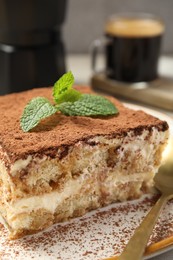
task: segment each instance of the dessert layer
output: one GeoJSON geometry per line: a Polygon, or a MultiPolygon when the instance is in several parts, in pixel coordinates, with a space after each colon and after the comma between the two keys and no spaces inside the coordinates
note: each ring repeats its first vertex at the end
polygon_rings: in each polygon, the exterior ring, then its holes
{"type": "MultiPolygon", "coordinates": [[[[54,223],[65,221],[69,219],[74,217],[78,217],[83,215],[87,212],[97,208],[105,206],[118,200],[124,201],[130,199],[136,199],[140,197],[143,192],[142,190],[149,191],[149,188],[151,188],[151,180],[146,180],[145,178],[143,179],[122,183],[114,183],[114,189],[116,186],[116,190],[111,189],[109,198],[105,199],[103,194],[85,192],[77,189],[77,191],[70,194],[70,196],[66,195],[65,190],[62,196],[65,195],[63,200],[58,201],[59,193],[53,192],[48,195],[44,195],[28,199],[22,199],[19,203],[15,205],[15,214],[13,211],[9,211],[7,220],[9,225],[12,231],[11,236],[20,236],[20,233],[32,233],[32,231],[36,231],[44,229],[46,227],[48,227],[54,223]],[[52,222],[47,221],[48,217],[52,222]],[[49,204],[53,203],[52,208],[49,204]],[[28,209],[26,206],[23,205],[28,205],[28,209]],[[32,203],[34,203],[32,207],[32,203]]],[[[89,187],[93,190],[97,190],[93,187],[97,184],[95,182],[89,187]]]]}
{"type": "MultiPolygon", "coordinates": [[[[126,135],[126,133],[132,129],[135,129],[136,134],[140,133],[144,128],[147,129],[153,126],[158,128],[161,131],[165,131],[168,127],[167,123],[153,117],[141,111],[134,111],[126,108],[114,98],[110,98],[113,103],[115,103],[119,110],[119,116],[94,118],[88,117],[70,117],[62,115],[58,113],[45,120],[30,133],[24,133],[20,128],[20,124],[19,122],[24,108],[29,100],[37,96],[42,96],[46,97],[52,101],[52,88],[42,88],[40,89],[35,89],[24,92],[2,96],[0,98],[0,116],[1,120],[0,129],[0,136],[2,152],[0,155],[5,161],[7,166],[19,159],[26,159],[31,154],[47,155],[53,158],[57,157],[62,158],[67,152],[69,146],[74,144],[80,140],[84,140],[86,141],[90,138],[96,135],[106,135],[111,137],[116,137],[116,135],[126,135]],[[62,147],[57,155],[57,147],[62,147]]],[[[89,93],[91,92],[90,88],[84,87],[78,87],[82,92],[89,93]]]]}
{"type": "Polygon", "coordinates": [[[69,218],[79,216],[91,210],[114,202],[137,198],[152,188],[153,184],[153,176],[156,172],[161,162],[161,155],[168,136],[168,131],[163,132],[154,127],[149,130],[143,130],[140,134],[136,135],[134,131],[129,131],[125,137],[111,139],[104,136],[97,136],[88,140],[88,143],[79,141],[71,148],[66,156],[61,159],[57,159],[46,156],[42,158],[26,158],[24,162],[18,163],[18,170],[24,167],[25,173],[22,179],[20,174],[16,171],[15,176],[8,175],[7,171],[0,175],[1,190],[1,199],[0,210],[3,216],[12,230],[12,236],[16,237],[26,233],[43,229],[53,223],[66,220],[69,218]],[[28,161],[28,167],[25,165],[28,161]]]}
{"type": "MultiPolygon", "coordinates": [[[[54,214],[57,209],[57,207],[61,206],[62,202],[63,202],[76,194],[80,196],[83,194],[81,192],[84,187],[84,181],[79,178],[79,180],[70,180],[66,182],[62,191],[55,191],[45,194],[20,199],[11,205],[9,203],[8,214],[8,221],[16,217],[16,215],[26,213],[30,214],[33,211],[40,209],[44,209],[54,214]]],[[[115,187],[117,193],[117,187],[122,186],[126,184],[131,185],[132,183],[136,185],[135,191],[138,195],[142,192],[140,190],[142,186],[142,182],[149,184],[153,177],[153,174],[145,175],[147,173],[135,174],[128,176],[122,176],[119,180],[115,174],[114,177],[112,172],[110,175],[111,180],[109,180],[114,182],[110,184],[105,184],[105,196],[107,192],[108,193],[112,194],[115,187]],[[106,188],[111,190],[106,192],[106,188]],[[139,183],[139,186],[136,184],[139,183]]],[[[100,189],[101,185],[96,180],[92,180],[95,186],[100,186],[98,187],[91,187],[91,184],[88,180],[85,184],[89,185],[92,190],[91,192],[88,192],[88,200],[89,196],[93,196],[94,193],[100,189]]],[[[123,201],[127,199],[126,197],[130,196],[127,190],[122,189],[117,196],[117,201],[123,201]]],[[[97,196],[102,194],[94,194],[97,196]]],[[[106,195],[105,198],[106,201],[106,195]]]]}
{"type": "MultiPolygon", "coordinates": [[[[158,167],[158,163],[154,162],[160,160],[160,152],[159,147],[165,142],[167,135],[167,131],[163,132],[154,127],[149,130],[143,130],[140,135],[136,135],[135,131],[129,131],[125,137],[121,136],[111,139],[105,136],[98,136],[88,139],[87,143],[84,141],[79,141],[74,145],[69,147],[68,152],[63,158],[51,158],[50,156],[46,155],[40,158],[40,156],[30,155],[24,159],[20,159],[11,165],[10,175],[3,161],[0,161],[0,185],[4,200],[12,203],[23,197],[28,197],[41,194],[63,189],[66,182],[71,179],[76,179],[81,176],[81,177],[88,173],[88,177],[92,177],[92,174],[99,169],[99,175],[103,182],[104,178],[109,172],[116,171],[114,178],[116,180],[122,179],[130,174],[140,174],[145,171],[145,173],[155,171],[152,167],[158,167]],[[156,154],[154,146],[158,146],[156,154]],[[144,159],[145,157],[145,169],[143,169],[144,159]]],[[[59,151],[57,147],[57,155],[59,151]]]]}

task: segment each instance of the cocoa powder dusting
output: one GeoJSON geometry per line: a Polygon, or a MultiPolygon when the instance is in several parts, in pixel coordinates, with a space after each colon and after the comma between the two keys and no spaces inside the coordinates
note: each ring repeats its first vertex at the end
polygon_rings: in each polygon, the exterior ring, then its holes
{"type": "MultiPolygon", "coordinates": [[[[48,98],[53,103],[52,92],[52,88],[40,88],[18,93],[0,96],[0,116],[1,120],[0,127],[0,142],[3,151],[7,153],[10,159],[11,163],[18,159],[27,157],[30,154],[38,154],[38,156],[45,153],[49,156],[55,156],[55,151],[62,146],[68,150],[68,146],[72,145],[81,139],[87,141],[91,137],[98,135],[106,135],[111,137],[115,137],[118,135],[126,135],[128,130],[133,129],[136,136],[144,129],[152,130],[153,126],[159,129],[159,131],[165,131],[168,127],[167,123],[160,120],[141,111],[136,111],[126,108],[116,99],[109,97],[109,99],[119,108],[119,112],[118,116],[93,118],[89,117],[82,117],[78,116],[74,117],[70,117],[57,113],[48,118],[43,120],[34,130],[28,133],[23,132],[20,127],[20,118],[27,103],[34,97],[40,96],[48,98]]],[[[84,93],[91,93],[91,89],[88,87],[77,87],[78,90],[84,93]]]]}
{"type": "MultiPolygon", "coordinates": [[[[43,232],[33,235],[14,241],[9,241],[6,229],[0,226],[0,242],[1,254],[0,256],[2,260],[13,259],[17,260],[28,259],[46,259],[50,260],[54,259],[65,260],[97,260],[120,254],[134,231],[141,221],[158,198],[156,195],[148,195],[139,200],[114,204],[105,208],[91,212],[80,218],[74,219],[65,223],[57,224],[43,232]]],[[[163,210],[150,238],[148,245],[150,245],[169,237],[173,236],[173,201],[170,201],[163,210]]]]}

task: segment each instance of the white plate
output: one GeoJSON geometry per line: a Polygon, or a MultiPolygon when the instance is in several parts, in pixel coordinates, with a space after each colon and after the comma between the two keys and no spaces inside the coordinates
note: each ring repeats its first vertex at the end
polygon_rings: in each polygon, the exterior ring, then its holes
{"type": "MultiPolygon", "coordinates": [[[[1,225],[0,232],[0,259],[5,260],[13,259],[18,260],[36,260],[40,259],[51,260],[91,260],[102,259],[114,255],[118,255],[122,250],[134,231],[151,207],[155,202],[157,198],[150,195],[147,195],[140,199],[135,201],[113,204],[107,207],[91,212],[80,218],[72,220],[67,223],[57,224],[45,231],[35,235],[29,236],[19,240],[13,241],[8,241],[7,236],[7,232],[1,225]]],[[[172,248],[173,240],[173,203],[169,202],[164,209],[154,229],[148,244],[148,252],[147,259],[157,254],[159,254],[172,248]]],[[[143,110],[159,118],[167,121],[170,127],[171,134],[173,134],[173,120],[169,117],[157,111],[134,105],[126,104],[130,108],[143,110]]]]}

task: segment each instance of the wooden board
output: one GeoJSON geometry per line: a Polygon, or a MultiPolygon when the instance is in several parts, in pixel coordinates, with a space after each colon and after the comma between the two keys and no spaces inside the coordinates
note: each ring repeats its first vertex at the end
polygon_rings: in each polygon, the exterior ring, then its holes
{"type": "Polygon", "coordinates": [[[169,110],[173,111],[173,78],[172,80],[167,78],[159,78],[156,80],[148,83],[144,82],[130,84],[114,81],[116,80],[109,79],[103,74],[96,74],[92,76],[91,82],[92,88],[99,91],[116,96],[119,96],[129,100],[132,100],[144,103],[150,105],[169,110]]]}

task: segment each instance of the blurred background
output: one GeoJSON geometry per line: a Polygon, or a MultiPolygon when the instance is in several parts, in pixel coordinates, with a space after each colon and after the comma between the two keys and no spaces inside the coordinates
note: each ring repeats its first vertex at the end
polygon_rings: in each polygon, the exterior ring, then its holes
{"type": "MultiPolygon", "coordinates": [[[[91,44],[94,40],[103,36],[103,29],[108,18],[113,14],[124,12],[138,12],[154,14],[162,19],[165,24],[165,31],[161,48],[161,58],[159,64],[159,73],[167,77],[173,77],[173,62],[172,58],[173,50],[173,28],[172,24],[173,20],[173,16],[172,12],[173,8],[173,0],[167,0],[164,1],[160,0],[108,0],[110,1],[102,0],[69,0],[66,17],[66,21],[63,27],[63,36],[66,47],[66,55],[67,53],[66,62],[67,68],[72,70],[75,75],[76,81],[78,83],[83,83],[90,84],[90,79],[93,73],[91,66],[91,61],[90,48],[91,44]]],[[[104,59],[102,55],[100,55],[99,63],[101,68],[103,67],[104,59]]],[[[170,92],[170,87],[167,91],[170,92]]],[[[162,97],[163,93],[161,93],[162,97]]]]}
{"type": "MultiPolygon", "coordinates": [[[[152,13],[162,18],[165,23],[166,27],[162,49],[162,54],[168,57],[163,67],[161,63],[162,71],[168,73],[172,59],[168,58],[173,54],[173,28],[172,24],[173,18],[172,12],[173,8],[173,0],[167,0],[106,0],[25,0],[17,0],[13,1],[7,0],[0,0],[0,94],[4,94],[12,92],[16,92],[36,87],[42,87],[52,85],[66,70],[72,70],[74,74],[77,83],[89,84],[92,75],[90,51],[90,47],[92,42],[103,35],[104,24],[109,16],[121,12],[139,12],[152,13]]],[[[103,63],[102,56],[100,62],[103,63]]]]}
{"type": "Polygon", "coordinates": [[[137,12],[152,13],[162,18],[166,26],[166,28],[163,45],[163,53],[168,54],[173,54],[173,25],[172,27],[173,19],[173,1],[171,0],[110,0],[69,0],[67,13],[66,22],[64,26],[64,38],[66,45],[66,49],[68,54],[75,53],[88,53],[89,46],[93,40],[101,36],[103,33],[104,24],[109,16],[121,12],[137,12]]]}

